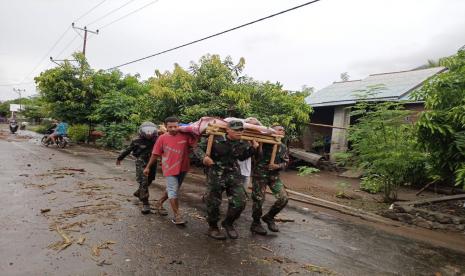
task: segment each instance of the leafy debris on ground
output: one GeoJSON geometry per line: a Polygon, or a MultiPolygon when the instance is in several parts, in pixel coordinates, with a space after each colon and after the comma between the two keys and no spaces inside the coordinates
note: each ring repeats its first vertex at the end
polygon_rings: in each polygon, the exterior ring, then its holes
{"type": "Polygon", "coordinates": [[[83,245],[86,239],[84,236],[82,236],[78,239],[77,244],[82,245],[83,245]]]}
{"type": "Polygon", "coordinates": [[[337,273],[328,269],[324,267],[319,266],[311,264],[306,264],[302,266],[302,268],[310,272],[314,272],[327,275],[337,275],[337,273]]]}
{"type": "Polygon", "coordinates": [[[281,223],[290,222],[295,222],[295,219],[288,218],[284,217],[277,217],[273,220],[275,220],[275,222],[283,222],[281,223]]]}
{"type": "Polygon", "coordinates": [[[70,246],[73,242],[71,238],[57,225],[56,225],[55,229],[58,234],[62,237],[62,241],[59,241],[49,245],[48,248],[51,249],[57,250],[59,252],[65,249],[70,246]]]}
{"type": "Polygon", "coordinates": [[[111,240],[108,240],[101,243],[102,244],[92,246],[91,253],[93,256],[98,257],[100,256],[100,250],[103,249],[107,249],[112,250],[109,245],[116,244],[116,242],[111,240]]]}

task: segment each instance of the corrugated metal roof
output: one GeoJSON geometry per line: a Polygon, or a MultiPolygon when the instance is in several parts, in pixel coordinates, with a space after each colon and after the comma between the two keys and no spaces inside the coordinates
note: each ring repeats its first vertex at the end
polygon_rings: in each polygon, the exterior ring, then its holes
{"type": "Polygon", "coordinates": [[[368,88],[372,86],[382,85],[382,88],[378,90],[376,95],[370,96],[366,99],[373,100],[408,100],[408,96],[426,80],[432,76],[447,69],[444,67],[436,67],[426,69],[387,73],[370,75],[366,78],[362,80],[358,80],[342,82],[336,82],[329,86],[318,91],[306,98],[306,102],[312,106],[316,107],[321,106],[333,106],[353,104],[357,101],[357,91],[370,89],[368,88]]]}

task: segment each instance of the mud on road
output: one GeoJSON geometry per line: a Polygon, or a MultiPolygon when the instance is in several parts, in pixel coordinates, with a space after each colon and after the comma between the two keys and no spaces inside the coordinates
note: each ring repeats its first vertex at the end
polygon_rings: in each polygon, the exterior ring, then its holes
{"type": "MultiPolygon", "coordinates": [[[[280,215],[282,219],[293,221],[278,224],[282,232],[261,237],[252,235],[248,229],[251,222],[250,201],[237,226],[240,236],[239,240],[216,241],[206,237],[205,207],[201,200],[204,187],[199,180],[200,176],[189,176],[182,189],[181,207],[188,222],[187,227],[178,227],[170,222],[170,217],[161,217],[155,214],[145,216],[140,214],[140,207],[132,194],[136,188],[133,162],[127,159],[120,168],[114,165],[116,154],[91,148],[75,146],[66,149],[44,148],[33,134],[26,133],[32,137],[21,138],[2,132],[0,136],[0,151],[2,155],[0,163],[0,249],[0,270],[2,275],[292,275],[433,275],[437,272],[443,275],[462,275],[465,271],[465,254],[392,234],[370,226],[353,223],[327,213],[291,206],[280,215]]],[[[151,186],[151,199],[158,197],[164,184],[163,178],[157,176],[156,185],[151,186]]],[[[224,208],[228,201],[223,201],[224,208]]]]}

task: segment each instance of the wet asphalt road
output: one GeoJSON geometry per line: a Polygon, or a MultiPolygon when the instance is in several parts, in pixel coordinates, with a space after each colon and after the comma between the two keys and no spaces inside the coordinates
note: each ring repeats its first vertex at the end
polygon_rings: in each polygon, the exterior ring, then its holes
{"type": "MultiPolygon", "coordinates": [[[[279,223],[281,232],[263,237],[251,235],[248,229],[251,222],[250,201],[237,226],[240,236],[239,240],[216,241],[206,237],[205,209],[199,197],[204,190],[200,175],[188,177],[182,189],[181,207],[188,222],[186,227],[175,226],[169,221],[169,217],[161,217],[155,214],[144,216],[139,213],[140,207],[131,193],[136,189],[133,162],[127,159],[121,167],[114,166],[116,154],[86,147],[72,146],[66,149],[46,148],[40,145],[37,139],[25,139],[0,132],[0,275],[292,275],[434,275],[437,271],[444,275],[465,275],[465,254],[442,248],[438,248],[419,242],[384,232],[368,226],[353,224],[327,214],[313,211],[299,211],[295,208],[288,208],[281,214],[281,218],[293,219],[295,222],[279,223]],[[71,169],[85,169],[80,172],[71,169]]],[[[151,187],[151,199],[160,196],[163,178],[157,176],[156,185],[151,187]]],[[[228,202],[222,201],[225,208],[228,202]]]]}

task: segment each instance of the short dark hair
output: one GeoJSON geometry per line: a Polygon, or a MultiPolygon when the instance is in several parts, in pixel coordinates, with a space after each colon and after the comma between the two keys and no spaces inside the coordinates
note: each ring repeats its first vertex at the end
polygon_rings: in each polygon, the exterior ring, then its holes
{"type": "Polygon", "coordinates": [[[177,117],[173,116],[169,117],[167,117],[164,122],[165,124],[165,125],[169,123],[179,123],[179,119],[177,117]]]}

